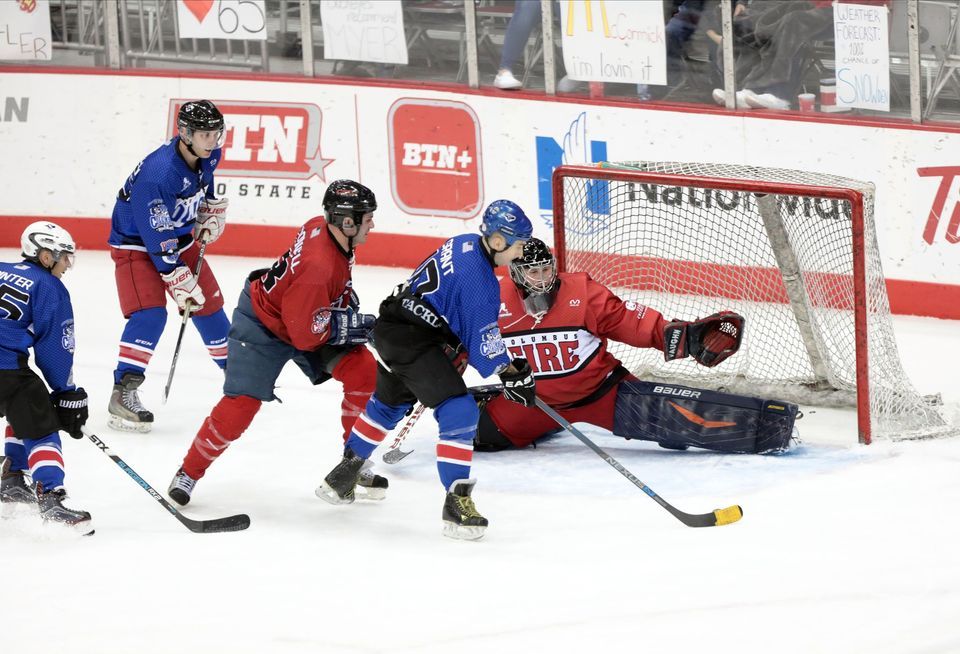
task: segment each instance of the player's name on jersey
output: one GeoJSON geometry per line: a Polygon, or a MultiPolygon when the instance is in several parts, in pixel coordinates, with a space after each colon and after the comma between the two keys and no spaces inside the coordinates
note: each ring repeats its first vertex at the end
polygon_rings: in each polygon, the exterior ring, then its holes
{"type": "MultiPolygon", "coordinates": [[[[29,289],[33,286],[34,281],[16,274],[5,271],[0,271],[0,281],[7,282],[15,286],[25,289],[29,289]]],[[[27,268],[24,264],[23,269],[27,268]]]]}

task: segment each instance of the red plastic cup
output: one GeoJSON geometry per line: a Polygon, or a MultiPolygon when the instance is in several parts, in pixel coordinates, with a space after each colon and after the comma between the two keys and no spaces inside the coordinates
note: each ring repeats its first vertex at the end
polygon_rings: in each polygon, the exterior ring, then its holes
{"type": "Polygon", "coordinates": [[[816,96],[812,93],[803,93],[798,95],[798,104],[800,112],[813,112],[814,110],[816,96]]]}

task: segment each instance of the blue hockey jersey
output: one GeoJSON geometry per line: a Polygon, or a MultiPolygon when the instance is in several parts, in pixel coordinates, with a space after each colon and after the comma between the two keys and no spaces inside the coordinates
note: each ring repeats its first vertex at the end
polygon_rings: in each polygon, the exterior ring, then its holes
{"type": "Polygon", "coordinates": [[[494,272],[493,261],[484,250],[478,234],[466,234],[451,238],[417,268],[407,282],[405,291],[420,297],[432,306],[466,348],[470,364],[484,377],[494,374],[511,363],[497,324],[500,305],[500,287],[494,272]]]}
{"type": "Polygon", "coordinates": [[[181,265],[179,253],[191,246],[197,210],[202,199],[214,197],[214,171],[221,158],[221,150],[216,148],[208,159],[200,159],[197,172],[191,169],[178,151],[178,138],[173,138],[141,161],[127,179],[118,194],[112,216],[111,232],[108,242],[114,248],[140,250],[148,253],[159,272],[166,273],[181,265]]]}
{"type": "Polygon", "coordinates": [[[68,290],[60,280],[37,264],[27,261],[19,263],[0,263],[0,369],[9,370],[27,367],[30,347],[34,348],[37,364],[48,384],[54,392],[73,390],[74,322],[72,306],[68,290]]]}

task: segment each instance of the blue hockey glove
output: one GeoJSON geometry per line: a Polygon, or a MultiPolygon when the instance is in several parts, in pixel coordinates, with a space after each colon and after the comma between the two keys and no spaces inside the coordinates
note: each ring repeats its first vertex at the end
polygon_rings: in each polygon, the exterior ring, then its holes
{"type": "Polygon", "coordinates": [[[326,344],[333,345],[356,345],[363,344],[369,341],[371,337],[371,333],[376,322],[376,317],[370,314],[361,314],[350,308],[342,309],[330,309],[331,315],[329,326],[330,336],[326,344]]]}

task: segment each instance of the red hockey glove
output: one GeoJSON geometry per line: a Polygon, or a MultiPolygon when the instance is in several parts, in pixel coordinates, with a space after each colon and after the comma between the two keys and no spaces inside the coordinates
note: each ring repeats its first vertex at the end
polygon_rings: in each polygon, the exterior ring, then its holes
{"type": "Polygon", "coordinates": [[[444,346],[444,352],[459,374],[463,375],[468,365],[468,354],[461,344],[454,348],[446,343],[444,346]]]}
{"type": "Polygon", "coordinates": [[[693,322],[679,321],[669,322],[664,329],[664,354],[667,361],[691,356],[701,364],[708,367],[714,367],[738,351],[741,343],[745,321],[744,316],[728,311],[723,311],[693,322]]]}

